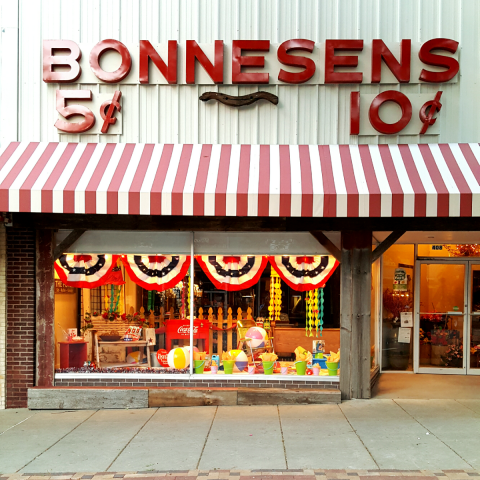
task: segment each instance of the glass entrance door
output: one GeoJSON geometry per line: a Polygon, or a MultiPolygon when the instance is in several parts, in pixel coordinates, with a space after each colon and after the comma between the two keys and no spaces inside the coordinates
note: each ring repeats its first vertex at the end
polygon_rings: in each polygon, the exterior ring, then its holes
{"type": "Polygon", "coordinates": [[[480,375],[480,263],[469,262],[469,312],[468,319],[467,340],[465,348],[467,363],[467,373],[472,374],[480,375]]]}
{"type": "MultiPolygon", "coordinates": [[[[465,317],[468,309],[466,281],[468,270],[468,262],[456,263],[421,261],[418,264],[417,283],[417,296],[418,300],[416,311],[416,336],[415,347],[416,355],[415,370],[421,373],[465,373],[467,366],[464,356],[464,350],[468,347],[463,340],[467,337],[465,317]]],[[[480,316],[469,316],[480,320],[480,316]]],[[[479,278],[479,292],[480,290],[480,276],[479,278]]]]}

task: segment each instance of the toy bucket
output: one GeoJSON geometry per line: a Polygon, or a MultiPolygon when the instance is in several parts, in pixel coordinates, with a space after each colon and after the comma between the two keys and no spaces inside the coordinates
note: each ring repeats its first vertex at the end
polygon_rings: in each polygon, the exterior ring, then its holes
{"type": "Polygon", "coordinates": [[[287,375],[288,373],[288,367],[284,366],[282,366],[281,369],[281,374],[283,375],[287,375]]]}
{"type": "Polygon", "coordinates": [[[264,361],[263,364],[264,374],[267,375],[272,375],[273,373],[274,366],[275,362],[273,361],[264,361]]]}
{"type": "Polygon", "coordinates": [[[213,374],[217,374],[218,370],[218,366],[211,366],[211,370],[210,373],[213,374]]]}
{"type": "Polygon", "coordinates": [[[316,364],[314,364],[312,368],[313,375],[315,376],[319,376],[320,369],[320,365],[316,364]]]}
{"type": "Polygon", "coordinates": [[[255,373],[255,365],[249,365],[248,368],[248,374],[250,375],[254,375],[255,373]]]}
{"type": "Polygon", "coordinates": [[[194,360],[194,373],[197,374],[203,374],[204,372],[205,360],[194,360]]]}
{"type": "Polygon", "coordinates": [[[304,375],[306,374],[307,362],[305,361],[297,361],[293,364],[295,364],[297,375],[304,375]]]}
{"type": "Polygon", "coordinates": [[[326,365],[328,370],[328,374],[331,376],[336,376],[338,373],[338,362],[326,362],[326,365]]]}
{"type": "Polygon", "coordinates": [[[226,374],[231,374],[233,373],[233,369],[235,364],[235,360],[223,360],[224,372],[226,374]]]}

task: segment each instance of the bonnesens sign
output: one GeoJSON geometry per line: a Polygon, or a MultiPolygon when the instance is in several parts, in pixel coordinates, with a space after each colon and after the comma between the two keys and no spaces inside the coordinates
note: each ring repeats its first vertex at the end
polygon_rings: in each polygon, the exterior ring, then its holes
{"type": "MultiPolygon", "coordinates": [[[[212,44],[199,44],[193,40],[187,40],[183,45],[172,39],[164,44],[153,44],[147,40],[141,40],[135,45],[126,45],[115,39],[102,40],[95,45],[78,44],[70,40],[43,40],[43,81],[49,83],[176,85],[266,85],[395,84],[422,83],[439,84],[458,81],[459,65],[459,43],[453,39],[433,38],[421,44],[405,39],[398,43],[388,45],[378,38],[367,43],[360,39],[332,39],[319,44],[307,39],[292,39],[276,45],[267,40],[235,40],[229,45],[218,39],[212,44]]],[[[404,94],[396,88],[373,95],[361,94],[356,89],[350,93],[350,134],[437,134],[435,114],[441,110],[441,89],[434,94],[404,94]],[[383,109],[380,117],[380,109],[386,103],[389,109],[383,109]]],[[[120,116],[122,91],[117,89],[112,97],[108,94],[94,96],[90,89],[60,90],[56,91],[56,108],[61,116],[54,124],[61,133],[121,133],[121,122],[115,123],[120,116]],[[102,122],[96,122],[96,117],[89,106],[100,113],[102,122]]]]}

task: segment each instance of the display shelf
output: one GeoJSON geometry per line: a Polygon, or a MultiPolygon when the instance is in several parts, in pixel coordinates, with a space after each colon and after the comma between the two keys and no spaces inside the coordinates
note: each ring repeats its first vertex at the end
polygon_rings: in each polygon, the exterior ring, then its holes
{"type": "MultiPolygon", "coordinates": [[[[99,349],[100,345],[112,345],[128,347],[146,347],[147,362],[147,366],[151,368],[151,361],[150,348],[151,344],[148,340],[128,341],[121,340],[115,341],[105,341],[99,340],[98,336],[99,335],[95,334],[96,358],[97,367],[101,368],[101,365],[99,353],[99,349]]],[[[125,366],[140,366],[142,365],[130,364],[125,364],[119,365],[115,364],[115,365],[124,367],[125,366]]],[[[109,368],[114,368],[111,364],[107,364],[109,368]]]]}
{"type": "Polygon", "coordinates": [[[83,341],[74,341],[70,342],[58,342],[60,346],[60,368],[82,367],[87,360],[87,342],[83,341]]]}

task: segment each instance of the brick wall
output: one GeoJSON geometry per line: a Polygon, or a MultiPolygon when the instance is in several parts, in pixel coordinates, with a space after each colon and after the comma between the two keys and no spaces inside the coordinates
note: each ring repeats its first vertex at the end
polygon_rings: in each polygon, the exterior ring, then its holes
{"type": "Polygon", "coordinates": [[[22,408],[27,406],[27,388],[33,386],[35,381],[35,345],[36,341],[35,332],[35,231],[28,229],[6,228],[7,242],[7,304],[6,391],[6,408],[22,408]]]}
{"type": "Polygon", "coordinates": [[[223,379],[224,375],[220,375],[215,379],[192,379],[187,373],[184,380],[176,378],[165,378],[169,375],[157,379],[151,378],[134,378],[128,378],[128,374],[121,378],[108,378],[108,374],[103,378],[92,378],[68,376],[71,378],[62,378],[62,374],[57,374],[55,380],[55,387],[105,387],[109,388],[120,387],[149,387],[153,388],[160,387],[181,387],[210,388],[214,387],[219,388],[273,388],[296,389],[339,389],[339,380],[324,380],[320,381],[309,376],[300,377],[296,376],[292,376],[288,379],[268,378],[262,375],[257,376],[235,375],[231,376],[229,380],[223,379]]]}
{"type": "Polygon", "coordinates": [[[6,270],[6,234],[4,225],[0,223],[0,409],[5,409],[5,388],[6,358],[6,278],[5,274],[6,270]]]}

